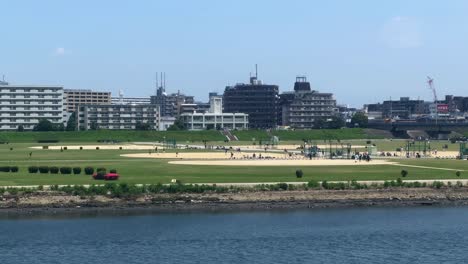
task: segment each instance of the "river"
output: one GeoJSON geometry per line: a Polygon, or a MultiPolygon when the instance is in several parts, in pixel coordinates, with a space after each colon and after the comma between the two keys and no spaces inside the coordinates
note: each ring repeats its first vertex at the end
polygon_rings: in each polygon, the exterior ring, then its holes
{"type": "Polygon", "coordinates": [[[404,208],[364,208],[230,212],[206,213],[122,214],[44,215],[38,216],[0,215],[0,263],[6,263],[213,263],[400,263],[464,263],[468,261],[468,207],[408,207],[404,208]]]}

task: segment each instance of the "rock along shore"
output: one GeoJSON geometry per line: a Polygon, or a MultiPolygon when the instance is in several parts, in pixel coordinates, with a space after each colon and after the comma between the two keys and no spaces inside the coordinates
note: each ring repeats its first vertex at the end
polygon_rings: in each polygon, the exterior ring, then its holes
{"type": "Polygon", "coordinates": [[[429,206],[451,206],[468,205],[468,188],[464,187],[457,188],[453,187],[449,188],[445,187],[440,189],[428,188],[399,188],[352,190],[312,190],[290,191],[246,191],[231,193],[211,193],[195,194],[191,193],[173,194],[148,194],[135,197],[119,198],[110,198],[106,196],[79,196],[67,195],[60,192],[43,191],[30,194],[0,195],[0,215],[9,214],[71,213],[92,212],[138,212],[142,211],[161,212],[219,211],[255,210],[292,209],[366,207],[429,206]]]}

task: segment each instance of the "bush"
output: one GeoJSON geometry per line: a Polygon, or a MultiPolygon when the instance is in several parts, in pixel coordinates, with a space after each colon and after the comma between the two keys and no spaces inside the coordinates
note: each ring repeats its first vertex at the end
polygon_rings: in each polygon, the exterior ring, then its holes
{"type": "Polygon", "coordinates": [[[10,166],[1,166],[0,168],[0,172],[10,172],[10,166]]]}
{"type": "Polygon", "coordinates": [[[97,170],[98,174],[100,172],[104,172],[105,174],[107,170],[105,169],[107,168],[104,168],[100,167],[102,168],[97,168],[96,172],[97,170]]]}
{"type": "MultiPolygon", "coordinates": [[[[403,186],[403,182],[401,178],[398,178],[396,182],[396,186],[403,186]]],[[[403,176],[403,173],[402,174],[403,176]]]]}
{"type": "Polygon", "coordinates": [[[81,146],[78,148],[81,150],[83,150],[83,147],[81,146]]]}
{"type": "Polygon", "coordinates": [[[49,167],[47,166],[40,166],[38,169],[40,173],[46,174],[44,173],[49,173],[49,167]]]}
{"type": "Polygon", "coordinates": [[[432,187],[435,188],[439,189],[444,186],[444,183],[440,181],[435,181],[432,183],[432,187]]]}
{"type": "Polygon", "coordinates": [[[10,166],[10,171],[14,173],[18,172],[19,170],[18,166],[12,166],[11,168],[10,166]]]}
{"type": "Polygon", "coordinates": [[[60,169],[60,173],[63,174],[71,174],[72,172],[72,168],[70,167],[61,167],[60,169]]]}
{"type": "Polygon", "coordinates": [[[94,172],[94,168],[92,167],[85,167],[84,171],[86,175],[92,175],[94,172]]]}
{"type": "Polygon", "coordinates": [[[297,178],[302,178],[303,176],[303,171],[299,169],[298,171],[297,169],[295,173],[297,178]]]}
{"type": "Polygon", "coordinates": [[[277,185],[280,190],[287,190],[288,188],[288,184],[286,183],[278,183],[277,185]]]}
{"type": "Polygon", "coordinates": [[[29,166],[28,169],[29,173],[37,173],[39,170],[40,169],[36,166],[29,166]]]}
{"type": "Polygon", "coordinates": [[[58,174],[60,170],[59,169],[58,167],[54,166],[53,166],[49,168],[51,174],[58,174]]]}
{"type": "Polygon", "coordinates": [[[322,181],[322,185],[321,183],[322,187],[322,188],[327,189],[328,189],[328,182],[326,180],[322,181]]]}
{"type": "Polygon", "coordinates": [[[48,149],[50,147],[46,146],[42,146],[42,149],[48,149]]]}
{"type": "Polygon", "coordinates": [[[96,147],[96,150],[99,150],[99,147],[96,147]]]}
{"type": "Polygon", "coordinates": [[[67,150],[67,149],[66,145],[64,148],[63,146],[63,150],[67,150]]]}
{"type": "Polygon", "coordinates": [[[97,180],[103,180],[106,173],[106,171],[104,170],[98,170],[95,178],[97,180]]]}
{"type": "Polygon", "coordinates": [[[320,183],[318,181],[312,180],[307,183],[307,187],[312,188],[318,188],[320,187],[320,183]]]}
{"type": "Polygon", "coordinates": [[[73,170],[73,174],[80,174],[81,172],[81,168],[79,167],[74,167],[73,170]]]}
{"type": "Polygon", "coordinates": [[[110,173],[117,173],[117,170],[116,169],[112,169],[111,168],[110,173]]]}
{"type": "Polygon", "coordinates": [[[408,171],[406,170],[402,170],[400,174],[401,174],[402,177],[406,177],[408,175],[408,171]]]}
{"type": "Polygon", "coordinates": [[[456,173],[455,173],[457,177],[460,177],[461,176],[461,172],[460,171],[456,171],[456,173]]]}

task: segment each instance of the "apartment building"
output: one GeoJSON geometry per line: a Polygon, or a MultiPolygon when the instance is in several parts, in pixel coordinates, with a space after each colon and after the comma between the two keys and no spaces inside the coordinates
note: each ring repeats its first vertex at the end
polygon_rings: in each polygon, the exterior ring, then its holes
{"type": "Polygon", "coordinates": [[[160,120],[159,107],[154,105],[80,105],[78,109],[76,121],[78,130],[107,129],[116,130],[120,129],[127,130],[131,130],[136,129],[138,124],[148,124],[151,130],[159,130],[160,126],[160,120]]]}
{"type": "Polygon", "coordinates": [[[64,91],[62,86],[46,86],[24,85],[12,85],[5,82],[0,82],[0,130],[16,130],[21,126],[26,130],[32,130],[40,119],[46,119],[55,124],[64,124],[63,113],[63,105],[64,91]]]}
{"type": "Polygon", "coordinates": [[[101,92],[89,90],[69,89],[64,89],[64,110],[67,112],[75,112],[78,105],[111,105],[111,92],[101,92]]]}
{"type": "Polygon", "coordinates": [[[289,126],[295,128],[301,128],[305,129],[314,127],[314,122],[318,119],[328,119],[338,114],[338,109],[336,106],[336,101],[333,97],[333,93],[321,93],[311,89],[310,83],[307,81],[306,77],[301,76],[296,78],[296,81],[294,85],[294,92],[288,92],[281,94],[280,98],[282,126],[289,126]]]}

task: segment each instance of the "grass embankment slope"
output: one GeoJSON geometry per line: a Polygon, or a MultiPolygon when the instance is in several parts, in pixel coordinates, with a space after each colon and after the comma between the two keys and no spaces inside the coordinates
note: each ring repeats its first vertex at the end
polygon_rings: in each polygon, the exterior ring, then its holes
{"type": "Polygon", "coordinates": [[[138,141],[142,142],[147,141],[162,141],[165,139],[174,139],[183,143],[187,141],[192,142],[200,142],[203,140],[222,141],[226,138],[218,131],[146,131],[124,130],[98,130],[96,131],[75,131],[53,132],[0,132],[0,141],[18,143],[25,143],[36,142],[42,140],[57,140],[60,142],[84,142],[95,143],[100,140],[115,140],[123,142],[133,142],[138,141]]]}
{"type": "MultiPolygon", "coordinates": [[[[408,170],[409,174],[406,179],[411,180],[436,179],[452,179],[457,178],[454,171],[424,168],[402,167],[390,165],[358,166],[317,166],[309,167],[305,166],[263,167],[207,166],[196,166],[168,164],[168,160],[150,159],[138,159],[121,157],[120,154],[131,153],[141,153],[141,151],[123,150],[68,150],[64,151],[54,150],[30,149],[31,146],[37,146],[37,144],[14,143],[0,145],[0,166],[19,166],[20,171],[16,173],[11,173],[0,172],[0,186],[23,185],[83,184],[95,184],[104,182],[92,180],[90,176],[82,174],[78,175],[44,174],[30,174],[27,170],[27,166],[34,165],[82,167],[91,166],[95,168],[102,167],[109,169],[117,169],[122,176],[120,182],[149,184],[154,183],[168,183],[173,179],[178,179],[185,183],[215,183],[238,182],[274,182],[324,180],[395,180],[399,177],[402,169],[408,170]],[[295,169],[303,169],[304,176],[301,180],[295,177],[295,169]],[[28,156],[32,151],[32,157],[28,156]]],[[[455,169],[463,171],[460,178],[468,178],[468,162],[457,160],[421,160],[401,160],[401,163],[412,165],[455,169]]]]}

